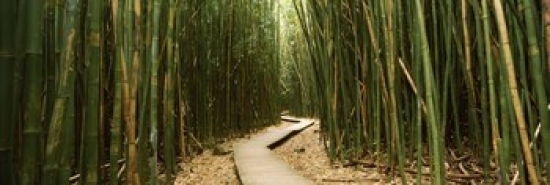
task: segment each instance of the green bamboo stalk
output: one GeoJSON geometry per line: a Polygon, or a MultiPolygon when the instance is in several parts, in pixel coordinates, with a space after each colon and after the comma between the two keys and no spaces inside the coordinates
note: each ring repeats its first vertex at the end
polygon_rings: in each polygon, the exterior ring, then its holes
{"type": "MultiPolygon", "coordinates": [[[[488,90],[487,75],[487,71],[485,63],[480,63],[480,67],[477,72],[481,73],[480,75],[480,93],[479,98],[481,106],[481,121],[480,121],[482,132],[481,131],[482,137],[482,148],[478,155],[482,156],[483,174],[483,179],[486,183],[489,180],[487,170],[489,168],[490,152],[491,145],[490,144],[490,132],[489,128],[490,121],[488,96],[489,94],[488,90]]],[[[484,33],[482,20],[483,12],[481,2],[476,3],[472,3],[474,11],[475,19],[475,35],[482,35],[482,39],[484,37],[484,33]]],[[[485,58],[485,45],[484,41],[479,41],[481,42],[477,42],[476,48],[477,54],[477,58],[485,58]]]]}
{"type": "Polygon", "coordinates": [[[151,32],[151,45],[148,56],[148,62],[152,68],[151,67],[150,94],[150,104],[149,108],[150,114],[150,140],[153,152],[152,161],[150,164],[151,173],[150,182],[151,185],[157,184],[157,160],[158,156],[157,151],[158,151],[157,146],[158,134],[157,125],[159,116],[158,115],[158,85],[160,81],[158,77],[159,65],[160,62],[159,51],[160,19],[160,9],[162,4],[162,0],[155,0],[152,2],[152,6],[151,25],[152,25],[151,32]]]}
{"type": "MultiPolygon", "coordinates": [[[[509,100],[510,93],[506,92],[509,87],[506,70],[506,66],[500,64],[499,69],[501,72],[499,76],[499,80],[501,83],[498,88],[501,93],[498,102],[500,106],[500,125],[499,129],[500,133],[496,133],[496,136],[494,136],[493,140],[496,150],[494,155],[498,160],[499,165],[501,168],[500,172],[503,177],[504,182],[508,181],[508,174],[509,170],[508,166],[509,162],[507,153],[505,153],[509,147],[508,143],[503,141],[505,137],[508,137],[510,132],[509,127],[510,123],[514,121],[510,118],[509,113],[512,111],[512,106],[509,100]]],[[[501,58],[504,53],[500,52],[501,58]]]]}
{"type": "Polygon", "coordinates": [[[70,183],[69,179],[72,177],[73,173],[72,165],[72,161],[76,155],[75,154],[76,143],[75,140],[75,135],[69,133],[74,132],[76,127],[76,115],[75,98],[77,96],[73,96],[68,99],[66,104],[68,107],[65,117],[64,124],[65,125],[63,132],[64,137],[63,140],[63,148],[62,152],[60,159],[60,165],[59,174],[57,178],[60,181],[56,184],[63,185],[69,185],[70,183]]]}
{"type": "MultiPolygon", "coordinates": [[[[50,53],[52,61],[49,61],[47,81],[47,94],[52,95],[53,96],[48,96],[46,109],[53,111],[55,105],[56,91],[58,91],[59,85],[59,65],[62,60],[63,51],[66,45],[63,45],[67,36],[65,34],[66,20],[71,19],[66,17],[69,11],[66,11],[68,5],[68,1],[52,0],[52,6],[55,6],[54,11],[54,23],[53,27],[48,29],[53,32],[51,36],[53,40],[47,41],[53,44],[53,53],[50,53]]],[[[75,149],[77,146],[75,139],[77,134],[69,134],[75,131],[77,126],[73,123],[77,122],[75,113],[77,110],[76,103],[76,90],[74,96],[70,97],[66,103],[67,109],[64,121],[63,136],[62,140],[63,142],[62,151],[59,163],[60,166],[58,178],[61,185],[69,184],[69,181],[64,181],[64,179],[69,179],[72,174],[72,161],[74,158],[79,159],[76,155],[75,149]]],[[[74,22],[78,27],[82,26],[80,19],[76,19],[74,22]]],[[[82,32],[77,31],[76,37],[82,39],[82,32]]],[[[74,54],[77,57],[79,53],[82,54],[82,50],[76,50],[74,54]]],[[[52,114],[50,113],[48,121],[51,127],[51,118],[52,114]]],[[[72,88],[76,88],[77,83],[74,81],[72,82],[76,84],[69,84],[75,87],[68,87],[72,88]]],[[[76,59],[74,64],[75,66],[75,70],[78,63],[76,59]]],[[[76,42],[75,45],[79,45],[76,42]]]]}
{"type": "Polygon", "coordinates": [[[100,105],[100,93],[102,92],[100,88],[101,64],[101,44],[102,38],[100,33],[101,19],[101,13],[102,5],[101,1],[93,1],[88,4],[90,25],[88,30],[89,36],[86,41],[86,49],[90,54],[86,56],[86,66],[87,64],[86,75],[87,96],[86,99],[87,104],[86,115],[86,119],[82,131],[84,135],[82,147],[82,177],[79,181],[83,184],[95,184],[99,183],[99,156],[100,150],[99,141],[100,105]]]}
{"type": "Polygon", "coordinates": [[[178,140],[176,143],[178,144],[177,153],[179,152],[179,156],[183,159],[187,158],[186,149],[186,145],[185,122],[185,113],[186,115],[185,101],[183,97],[182,81],[182,58],[180,54],[180,47],[179,42],[183,31],[179,31],[184,28],[186,28],[182,26],[184,17],[182,16],[184,11],[185,5],[183,1],[177,1],[178,8],[175,14],[175,34],[181,36],[175,38],[174,54],[175,58],[175,83],[176,87],[175,94],[176,104],[177,116],[174,131],[178,140]]]}
{"type": "Polygon", "coordinates": [[[42,81],[44,64],[42,59],[43,53],[42,35],[43,27],[45,0],[39,0],[37,1],[29,1],[21,2],[24,7],[24,12],[18,12],[29,14],[24,17],[24,30],[25,34],[24,45],[24,60],[25,82],[26,86],[24,95],[25,99],[23,106],[24,114],[22,144],[22,156],[21,160],[22,164],[20,182],[22,184],[36,184],[40,182],[40,167],[39,165],[42,161],[42,129],[41,125],[42,121],[42,93],[43,85],[42,81]]]}
{"type": "MultiPolygon", "coordinates": [[[[534,81],[533,85],[535,89],[536,94],[537,102],[536,104],[539,112],[541,128],[542,143],[550,143],[550,122],[549,111],[547,105],[548,101],[547,94],[545,89],[544,74],[541,54],[540,53],[539,45],[534,20],[534,6],[532,0],[523,0],[525,10],[524,8],[525,19],[527,31],[526,33],[529,50],[529,61],[531,68],[531,74],[533,74],[532,80],[534,81]]],[[[542,146],[543,151],[543,155],[545,159],[543,164],[541,166],[546,166],[546,171],[550,173],[550,146],[546,145],[542,146]]],[[[547,174],[547,182],[550,182],[550,176],[547,174]]]]}
{"type": "Polygon", "coordinates": [[[86,74],[87,98],[86,121],[82,131],[84,134],[83,141],[84,139],[82,152],[83,156],[82,175],[81,183],[86,184],[95,184],[99,183],[99,149],[100,151],[99,143],[100,107],[100,96],[101,92],[100,83],[102,56],[101,46],[102,48],[103,35],[101,29],[102,23],[103,1],[90,1],[88,4],[88,17],[89,23],[87,37],[86,49],[89,53],[86,57],[86,74]]]}
{"type": "Polygon", "coordinates": [[[385,27],[387,35],[386,36],[386,43],[388,44],[388,48],[386,53],[386,57],[388,67],[387,71],[388,77],[388,91],[389,97],[388,101],[390,110],[389,115],[392,133],[392,151],[396,152],[397,154],[399,169],[402,182],[407,182],[404,171],[403,151],[401,151],[402,146],[400,136],[398,122],[397,110],[396,83],[397,74],[395,70],[396,60],[395,54],[396,56],[394,37],[395,37],[394,30],[394,21],[393,12],[394,10],[392,2],[388,0],[387,4],[381,3],[386,7],[381,9],[387,13],[387,19],[385,27]]]}
{"type": "MultiPolygon", "coordinates": [[[[482,3],[482,7],[483,33],[483,38],[485,45],[485,54],[487,66],[487,80],[489,95],[489,122],[491,125],[493,133],[493,138],[499,138],[497,122],[498,123],[496,100],[495,83],[494,75],[495,73],[493,65],[493,60],[491,46],[491,35],[489,11],[487,3],[487,0],[482,0],[481,5],[482,3]]],[[[488,172],[488,164],[486,164],[484,168],[484,173],[487,174],[488,172]]],[[[497,151],[497,145],[493,141],[493,151],[497,151]]]]}
{"type": "Polygon", "coordinates": [[[233,38],[234,21],[235,7],[235,3],[234,1],[230,1],[228,7],[229,5],[229,14],[228,18],[229,20],[227,24],[228,24],[228,28],[227,35],[225,35],[225,44],[226,44],[224,49],[226,66],[225,71],[226,78],[225,85],[226,89],[225,90],[226,105],[225,109],[229,112],[225,114],[225,120],[226,124],[232,124],[231,118],[230,116],[233,110],[231,106],[232,106],[231,97],[232,86],[231,83],[231,73],[232,57],[232,53],[230,48],[232,44],[233,38]]]}
{"type": "Polygon", "coordinates": [[[142,4],[140,1],[135,2],[134,12],[136,12],[136,21],[144,21],[144,20],[138,18],[143,16],[142,15],[141,11],[144,10],[144,14],[143,18],[145,20],[144,27],[137,26],[136,33],[143,28],[143,33],[136,36],[142,39],[135,43],[141,42],[142,44],[138,46],[138,51],[142,52],[140,63],[141,68],[139,68],[140,73],[144,75],[140,79],[139,84],[141,85],[139,89],[140,91],[139,104],[140,106],[138,118],[139,125],[138,126],[138,137],[141,138],[138,144],[138,172],[140,179],[140,184],[144,184],[148,182],[150,177],[148,171],[149,164],[148,161],[148,155],[149,131],[148,116],[150,105],[149,97],[151,82],[150,84],[151,76],[151,62],[149,62],[149,57],[150,51],[145,49],[150,47],[151,41],[150,37],[151,33],[150,29],[146,29],[151,27],[151,21],[149,17],[151,10],[149,5],[151,1],[142,4]]]}
{"type": "Polygon", "coordinates": [[[59,56],[57,53],[59,49],[59,42],[58,44],[60,28],[57,26],[58,18],[57,0],[47,0],[46,5],[46,10],[44,30],[45,38],[44,43],[46,47],[44,48],[45,72],[46,77],[45,86],[45,91],[44,121],[44,135],[46,139],[49,132],[48,131],[54,105],[55,99],[55,95],[57,88],[58,83],[57,82],[58,73],[57,69],[59,62],[59,56]]]}
{"type": "Polygon", "coordinates": [[[418,185],[422,184],[422,165],[423,161],[422,160],[423,156],[422,137],[422,113],[421,108],[422,104],[420,100],[420,96],[418,96],[418,103],[416,119],[416,147],[417,156],[416,163],[417,161],[417,166],[416,170],[417,170],[416,180],[416,184],[418,185]]]}
{"type": "MultiPolygon", "coordinates": [[[[187,112],[186,105],[186,101],[183,96],[184,94],[182,84],[183,84],[182,80],[183,76],[182,74],[183,68],[181,63],[181,59],[179,49],[179,44],[176,43],[175,55],[176,57],[176,72],[177,76],[176,81],[177,90],[176,90],[178,113],[178,118],[177,120],[179,125],[178,129],[179,135],[179,154],[181,158],[186,159],[187,155],[187,149],[186,151],[187,142],[186,138],[187,134],[185,133],[186,129],[186,116],[187,112]]],[[[180,17],[179,15],[175,17],[180,17]]],[[[175,29],[178,30],[180,29],[175,29]]]]}
{"type": "MultiPolygon", "coordinates": [[[[417,89],[417,105],[416,132],[417,148],[416,146],[417,168],[417,172],[416,180],[416,184],[422,184],[422,180],[421,175],[422,169],[423,149],[422,143],[423,144],[422,138],[425,137],[422,133],[422,108],[420,107],[425,107],[422,98],[422,91],[421,93],[423,83],[419,81],[417,89]]],[[[414,72],[413,72],[415,79],[421,79],[422,75],[421,58],[422,57],[421,52],[421,48],[416,45],[413,45],[413,54],[412,58],[414,62],[413,66],[414,72]]],[[[411,29],[415,30],[419,30],[418,18],[417,20],[412,17],[410,17],[410,24],[413,24],[411,29]]],[[[420,43],[420,36],[417,35],[421,32],[417,32],[412,34],[413,38],[413,43],[420,43]]],[[[414,6],[410,6],[412,2],[409,2],[409,6],[410,12],[414,12],[414,6]]]]}
{"type": "Polygon", "coordinates": [[[14,184],[15,174],[15,170],[13,160],[13,142],[12,142],[14,135],[13,131],[15,125],[13,104],[15,103],[12,98],[14,97],[13,93],[14,83],[14,48],[13,39],[15,34],[13,29],[15,25],[15,1],[10,0],[8,1],[3,1],[0,5],[0,25],[5,25],[0,30],[0,40],[3,40],[0,44],[0,89],[4,89],[0,94],[0,102],[7,103],[0,110],[0,120],[4,120],[6,123],[0,124],[0,128],[3,132],[0,137],[0,164],[4,164],[0,168],[0,184],[14,184]]]}
{"type": "Polygon", "coordinates": [[[416,10],[418,22],[418,28],[422,53],[424,77],[426,93],[426,99],[428,110],[428,122],[430,129],[431,138],[430,138],[432,145],[430,146],[434,147],[433,151],[433,155],[434,159],[432,163],[434,168],[433,173],[435,177],[434,184],[445,184],[445,175],[444,169],[442,165],[444,157],[441,153],[440,143],[444,141],[439,140],[439,127],[437,124],[436,111],[436,103],[432,94],[435,92],[435,88],[432,83],[432,79],[433,71],[432,72],[430,53],[426,34],[425,21],[423,13],[422,6],[419,0],[415,0],[416,10]]]}
{"type": "MultiPolygon", "coordinates": [[[[519,132],[512,132],[512,137],[514,150],[512,151],[515,151],[517,156],[516,157],[517,163],[520,165],[524,165],[523,159],[523,155],[519,136],[518,133],[519,132]]],[[[520,179],[520,184],[525,185],[527,181],[527,177],[525,168],[519,168],[519,174],[518,178],[520,179]]],[[[517,130],[517,124],[511,124],[513,130],[517,130]]]]}
{"type": "Polygon", "coordinates": [[[80,5],[78,0],[73,1],[68,1],[67,6],[67,20],[63,31],[64,35],[61,44],[63,51],[60,65],[63,70],[60,75],[58,88],[53,109],[46,151],[46,163],[44,169],[44,182],[47,184],[59,184],[68,181],[68,179],[59,179],[60,175],[60,164],[61,154],[64,154],[68,147],[69,142],[65,139],[67,134],[68,134],[64,128],[69,127],[68,117],[73,107],[70,103],[74,97],[75,79],[75,69],[76,51],[73,49],[76,47],[78,36],[77,31],[79,14],[78,7],[80,5]]]}
{"type": "Polygon", "coordinates": [[[175,117],[176,113],[175,104],[174,97],[175,99],[175,83],[174,85],[175,77],[175,69],[174,48],[174,32],[175,14],[177,3],[175,0],[170,0],[168,3],[169,9],[167,22],[166,41],[167,42],[166,47],[166,72],[164,84],[164,140],[165,144],[164,149],[164,153],[167,179],[170,184],[175,180],[175,152],[174,148],[175,142],[174,131],[175,117]]]}
{"type": "Polygon", "coordinates": [[[118,184],[119,181],[118,176],[119,166],[118,161],[121,157],[122,135],[122,124],[123,120],[122,115],[123,114],[122,109],[123,104],[122,100],[123,76],[123,63],[126,63],[126,59],[124,53],[124,36],[123,17],[125,5],[125,0],[112,0],[111,3],[113,23],[113,29],[115,42],[113,51],[115,56],[114,62],[114,87],[113,92],[114,96],[113,107],[113,115],[110,121],[111,126],[110,131],[110,146],[109,153],[110,151],[109,159],[110,163],[109,172],[109,180],[111,184],[118,184]]]}
{"type": "Polygon", "coordinates": [[[468,89],[468,113],[471,120],[470,122],[476,125],[480,124],[479,123],[477,113],[477,102],[476,91],[474,83],[472,68],[472,59],[471,52],[470,35],[468,25],[468,5],[466,0],[462,0],[462,18],[463,32],[464,40],[465,68],[466,72],[465,73],[468,89]]]}
{"type": "MultiPolygon", "coordinates": [[[[440,8],[440,12],[442,12],[444,18],[444,22],[451,23],[452,26],[443,26],[442,30],[444,39],[445,60],[447,60],[444,75],[445,77],[443,89],[444,94],[442,106],[443,111],[442,115],[442,120],[450,120],[449,115],[449,110],[445,107],[449,107],[452,116],[452,122],[454,122],[454,126],[455,130],[453,130],[454,134],[455,144],[460,154],[463,152],[462,145],[462,139],[463,135],[460,129],[458,101],[457,93],[456,89],[458,89],[457,85],[452,82],[456,82],[457,76],[453,74],[453,68],[456,68],[457,63],[456,58],[456,52],[452,52],[454,47],[460,47],[458,43],[453,43],[453,34],[452,30],[454,27],[458,27],[454,18],[455,10],[451,1],[446,1],[446,3],[440,8]],[[450,106],[447,104],[450,98],[450,106]]],[[[462,52],[459,49],[458,53],[462,52]]],[[[458,39],[457,42],[461,42],[458,39]]],[[[469,116],[471,112],[473,111],[470,111],[469,116]]],[[[444,131],[447,129],[443,129],[444,131]]]]}

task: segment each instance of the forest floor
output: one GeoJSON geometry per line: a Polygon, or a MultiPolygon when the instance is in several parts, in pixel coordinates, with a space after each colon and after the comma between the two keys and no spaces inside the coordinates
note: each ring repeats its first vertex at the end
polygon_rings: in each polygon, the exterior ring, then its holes
{"type": "Polygon", "coordinates": [[[213,150],[207,150],[190,160],[179,164],[180,169],[182,169],[177,176],[175,184],[180,185],[195,185],[199,184],[204,185],[236,185],[240,184],[240,180],[238,178],[233,157],[233,146],[237,143],[250,139],[250,136],[265,133],[277,129],[281,129],[286,127],[292,123],[282,121],[281,123],[270,127],[268,127],[242,138],[231,139],[224,143],[220,144],[218,148],[229,151],[230,153],[223,155],[217,154],[217,152],[213,150]]]}
{"type": "MultiPolygon", "coordinates": [[[[329,157],[325,151],[324,145],[319,136],[320,132],[319,124],[316,123],[290,139],[280,146],[274,149],[274,152],[301,174],[307,178],[313,180],[315,184],[326,185],[336,185],[343,184],[347,185],[382,184],[401,184],[398,178],[388,182],[386,172],[382,172],[370,164],[368,169],[361,165],[355,164],[353,165],[338,163],[331,164],[329,157]]],[[[407,184],[414,184],[414,181],[410,176],[407,184]]],[[[429,182],[429,179],[423,179],[423,182],[429,182]]]]}
{"type": "MultiPolygon", "coordinates": [[[[348,168],[336,165],[331,165],[328,157],[319,138],[319,124],[315,124],[289,139],[281,145],[274,149],[274,152],[301,174],[305,177],[310,179],[317,184],[377,184],[381,178],[381,175],[375,171],[361,171],[354,168],[348,168]]],[[[203,184],[206,185],[219,185],[224,184],[231,185],[239,183],[232,154],[222,155],[215,155],[213,150],[206,150],[201,154],[186,162],[180,163],[181,170],[176,179],[176,184],[185,185],[203,184]]],[[[261,134],[276,129],[282,129],[293,123],[284,122],[284,121],[280,124],[266,128],[251,135],[261,134]]],[[[231,151],[234,144],[250,138],[250,136],[243,138],[233,139],[221,145],[231,151]]]]}
{"type": "MultiPolygon", "coordinates": [[[[282,144],[273,150],[277,155],[302,175],[318,184],[326,185],[351,184],[401,184],[399,175],[395,174],[394,178],[389,178],[389,169],[377,167],[367,159],[363,160],[361,164],[347,164],[337,163],[331,164],[329,159],[325,151],[324,145],[319,138],[320,130],[318,122],[290,138],[282,144]]],[[[176,179],[175,184],[190,185],[200,184],[209,185],[220,185],[225,184],[229,185],[240,184],[233,159],[233,153],[223,154],[216,154],[217,152],[212,150],[208,150],[190,160],[179,164],[181,170],[176,179]]],[[[233,151],[232,146],[236,143],[243,141],[250,138],[250,136],[242,138],[229,140],[219,146],[229,151],[233,151]]],[[[261,134],[276,129],[282,129],[293,123],[284,122],[284,121],[280,124],[268,127],[250,135],[261,134]]],[[[455,179],[447,182],[450,184],[477,183],[472,181],[460,179],[455,179]]],[[[415,180],[415,175],[411,173],[407,173],[407,184],[414,184],[415,180]]],[[[422,178],[422,183],[429,183],[429,176],[424,175],[422,178]]],[[[447,169],[452,173],[458,171],[447,169]]]]}
{"type": "Polygon", "coordinates": [[[354,168],[346,167],[337,164],[331,165],[323,144],[319,136],[320,131],[319,124],[316,123],[290,139],[280,146],[274,149],[275,153],[285,161],[291,165],[294,169],[307,178],[312,180],[317,184],[377,184],[381,178],[381,175],[375,171],[361,171],[354,168]]]}

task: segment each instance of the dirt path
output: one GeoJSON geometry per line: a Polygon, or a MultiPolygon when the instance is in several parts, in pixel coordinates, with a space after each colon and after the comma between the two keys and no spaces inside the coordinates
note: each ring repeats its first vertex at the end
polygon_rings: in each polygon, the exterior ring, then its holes
{"type": "MultiPolygon", "coordinates": [[[[285,161],[294,169],[302,175],[318,184],[328,184],[332,185],[341,184],[387,184],[380,182],[381,175],[375,171],[368,172],[357,170],[353,168],[344,168],[330,165],[328,157],[325,152],[322,144],[318,138],[319,124],[316,123],[291,138],[284,143],[273,150],[278,157],[285,161]]],[[[226,155],[213,155],[212,150],[208,150],[189,161],[179,164],[182,170],[178,175],[175,184],[182,185],[194,185],[198,184],[205,185],[236,185],[240,184],[235,167],[233,157],[233,153],[226,155]]],[[[283,122],[281,124],[264,129],[255,134],[259,134],[287,127],[293,123],[283,122]]],[[[234,144],[242,142],[250,137],[245,138],[234,139],[222,144],[230,147],[231,152],[234,144]]]]}
{"type": "Polygon", "coordinates": [[[333,185],[338,184],[386,184],[379,182],[381,176],[375,171],[366,172],[357,170],[353,168],[345,168],[331,165],[322,143],[319,139],[319,124],[314,124],[314,125],[306,129],[299,134],[290,139],[285,143],[274,150],[282,159],[286,161],[296,170],[306,177],[313,180],[317,184],[329,184],[333,185]]]}
{"type": "MultiPolygon", "coordinates": [[[[211,150],[207,150],[200,155],[196,156],[191,160],[179,164],[181,170],[177,176],[175,184],[180,185],[237,185],[240,183],[235,170],[235,164],[233,160],[233,153],[225,155],[214,155],[211,150]]],[[[291,124],[286,122],[281,122],[281,124],[266,128],[256,133],[257,134],[265,133],[269,131],[286,127],[291,124]]],[[[232,147],[235,143],[244,141],[250,137],[234,139],[222,144],[222,145],[227,147],[230,151],[234,151],[232,147]]]]}
{"type": "Polygon", "coordinates": [[[234,158],[241,182],[246,185],[266,185],[270,184],[275,185],[285,184],[304,185],[309,185],[314,183],[301,175],[287,163],[274,153],[269,147],[274,145],[285,139],[291,138],[304,129],[313,124],[313,120],[309,119],[293,119],[296,123],[287,127],[265,133],[256,135],[248,141],[236,145],[236,149],[234,152],[234,158]]]}
{"type": "MultiPolygon", "coordinates": [[[[352,185],[359,184],[363,185],[378,184],[401,184],[397,173],[394,178],[390,179],[386,171],[381,171],[373,165],[361,165],[348,167],[344,167],[340,164],[331,165],[322,143],[319,139],[319,124],[316,123],[292,137],[273,150],[277,157],[285,161],[295,170],[303,176],[312,180],[315,184],[328,185],[352,185]]],[[[179,174],[176,180],[176,184],[186,184],[193,185],[197,184],[206,185],[236,185],[240,184],[239,180],[236,174],[232,153],[227,155],[213,155],[211,151],[207,151],[202,154],[187,162],[180,164],[182,170],[179,174]]],[[[473,178],[461,179],[453,178],[453,180],[448,179],[447,184],[465,184],[469,183],[480,184],[482,180],[481,178],[473,178]]],[[[281,124],[264,129],[255,134],[258,134],[286,127],[294,123],[281,122],[281,124]]],[[[233,139],[223,145],[231,146],[250,138],[233,139]]],[[[414,184],[415,180],[415,173],[407,173],[407,184],[414,184]]],[[[452,165],[452,169],[447,169],[449,174],[462,174],[462,171],[456,169],[456,165],[452,165]]],[[[422,183],[430,183],[429,176],[423,176],[422,183]]],[[[467,166],[470,162],[467,160],[460,162],[467,166]]],[[[422,170],[429,171],[429,166],[424,166],[422,170]]],[[[450,156],[449,155],[448,160],[457,160],[450,156]]],[[[414,167],[407,163],[407,167],[411,169],[414,167]]],[[[473,172],[469,168],[468,171],[473,172]]]]}

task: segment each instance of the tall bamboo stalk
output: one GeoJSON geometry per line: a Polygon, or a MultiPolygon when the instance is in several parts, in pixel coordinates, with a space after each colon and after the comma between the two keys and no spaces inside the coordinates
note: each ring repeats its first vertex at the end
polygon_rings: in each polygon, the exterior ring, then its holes
{"type": "MultiPolygon", "coordinates": [[[[534,16],[534,3],[530,0],[524,0],[523,2],[525,6],[524,12],[527,31],[527,40],[529,47],[529,62],[531,67],[531,71],[533,75],[534,86],[536,93],[537,103],[536,103],[539,113],[541,128],[543,133],[550,133],[550,122],[549,111],[547,105],[548,101],[546,89],[545,84],[543,77],[545,73],[538,41],[537,34],[537,29],[535,25],[534,16]]],[[[550,146],[544,144],[542,147],[545,161],[541,166],[546,166],[546,171],[550,173],[550,146]]],[[[550,143],[550,134],[542,134],[542,143],[550,143]]],[[[550,176],[547,174],[547,182],[550,182],[550,176]]],[[[546,39],[550,40],[550,38],[546,39]]]]}
{"type": "Polygon", "coordinates": [[[43,53],[43,41],[42,37],[45,1],[39,0],[37,1],[23,1],[20,5],[24,6],[24,12],[18,12],[21,14],[29,14],[24,17],[24,30],[25,34],[24,45],[24,66],[25,76],[24,74],[25,91],[23,108],[24,114],[23,124],[22,149],[22,164],[20,182],[22,184],[36,184],[40,182],[40,167],[39,165],[42,161],[42,143],[42,129],[41,125],[42,121],[42,107],[43,73],[42,75],[44,64],[42,59],[43,53]]]}
{"type": "Polygon", "coordinates": [[[122,149],[122,139],[123,107],[122,92],[124,83],[123,78],[123,66],[126,62],[126,56],[124,53],[124,19],[123,19],[125,4],[125,0],[112,0],[111,3],[113,23],[114,41],[114,46],[113,51],[115,56],[113,64],[114,64],[114,87],[113,91],[114,97],[113,104],[112,117],[110,123],[110,146],[109,153],[110,151],[109,159],[110,163],[109,172],[109,179],[111,184],[118,184],[118,177],[119,166],[118,161],[121,157],[122,149]]]}
{"type": "Polygon", "coordinates": [[[103,1],[89,1],[88,6],[88,18],[90,22],[87,33],[87,50],[89,53],[86,57],[86,70],[87,98],[86,120],[83,131],[85,135],[83,145],[83,156],[84,162],[82,171],[83,177],[81,182],[84,184],[94,184],[99,182],[99,173],[98,169],[100,161],[99,160],[99,146],[100,102],[100,96],[101,92],[100,87],[101,68],[102,60],[102,53],[101,49],[103,36],[101,28],[102,24],[103,1]]]}
{"type": "Polygon", "coordinates": [[[433,155],[434,159],[433,162],[435,181],[434,179],[435,184],[444,184],[445,182],[444,174],[445,174],[442,164],[444,157],[441,153],[440,143],[443,142],[439,138],[439,127],[437,123],[435,103],[432,93],[435,92],[435,88],[432,83],[432,76],[433,74],[431,64],[431,60],[429,52],[429,48],[427,39],[423,13],[422,6],[419,0],[415,0],[415,4],[418,22],[419,26],[418,26],[421,45],[423,66],[426,94],[426,99],[428,110],[428,122],[430,129],[431,140],[433,149],[433,155]]]}
{"type": "Polygon", "coordinates": [[[59,184],[68,181],[64,179],[59,179],[60,175],[60,168],[61,155],[71,147],[68,147],[69,141],[66,140],[66,135],[68,134],[64,128],[70,126],[67,124],[73,124],[69,118],[69,112],[74,109],[70,103],[74,97],[75,81],[76,74],[75,70],[76,50],[73,49],[76,47],[78,37],[77,30],[78,26],[79,12],[77,8],[80,4],[78,0],[67,2],[67,20],[63,31],[64,35],[61,44],[64,48],[61,57],[61,69],[63,69],[59,79],[59,87],[57,91],[51,119],[48,139],[46,151],[46,164],[44,168],[44,179],[47,184],[59,184]]]}
{"type": "Polygon", "coordinates": [[[166,32],[166,59],[166,72],[164,82],[164,114],[163,118],[164,126],[164,140],[165,144],[164,149],[164,153],[166,169],[166,173],[169,183],[173,182],[174,178],[175,171],[174,166],[175,168],[174,131],[174,125],[176,116],[175,99],[175,69],[175,65],[174,50],[174,32],[175,16],[176,6],[178,3],[174,0],[169,0],[169,9],[167,22],[168,28],[166,32]]]}
{"type": "Polygon", "coordinates": [[[150,184],[157,184],[157,177],[158,169],[157,171],[158,145],[158,133],[157,124],[159,119],[158,112],[158,91],[160,82],[158,75],[160,59],[159,54],[159,47],[160,17],[160,12],[162,1],[160,0],[153,0],[152,5],[152,15],[150,15],[151,21],[151,46],[149,50],[148,59],[149,66],[151,66],[150,95],[150,104],[149,108],[150,114],[150,137],[149,139],[153,150],[152,161],[150,164],[151,174],[150,184]]]}
{"type": "MultiPolygon", "coordinates": [[[[481,5],[482,3],[483,35],[483,39],[485,44],[485,48],[484,53],[486,58],[487,68],[487,80],[489,95],[489,122],[492,128],[493,134],[494,139],[499,137],[498,131],[498,127],[497,122],[498,122],[496,101],[495,82],[494,73],[495,75],[493,57],[491,46],[491,30],[489,16],[489,11],[487,3],[487,0],[482,0],[481,5]]],[[[498,151],[496,143],[494,141],[493,146],[493,151],[498,151]]],[[[488,165],[485,165],[485,174],[487,171],[488,165]]],[[[488,151],[488,148],[483,149],[488,151]]],[[[495,139],[492,140],[495,141],[495,139]]]]}
{"type": "MultiPolygon", "coordinates": [[[[149,175],[148,171],[149,163],[148,161],[149,157],[148,151],[149,141],[149,128],[147,123],[149,118],[149,112],[150,105],[149,96],[151,84],[150,82],[151,78],[151,64],[149,54],[151,54],[149,48],[151,43],[150,36],[151,34],[150,29],[144,29],[146,28],[150,28],[151,21],[149,17],[151,10],[151,1],[142,4],[137,2],[134,10],[136,13],[136,21],[140,21],[137,17],[142,17],[141,11],[144,10],[144,15],[141,21],[146,21],[145,22],[143,27],[136,25],[136,27],[143,28],[143,33],[137,36],[144,39],[140,40],[143,44],[137,48],[142,52],[140,64],[139,72],[144,75],[140,78],[140,87],[139,89],[141,93],[138,102],[141,107],[138,114],[138,137],[142,138],[138,144],[138,172],[140,179],[139,183],[145,183],[149,181],[149,175]]],[[[142,29],[136,29],[141,31],[142,29]]]]}
{"type": "Polygon", "coordinates": [[[520,135],[522,148],[525,162],[527,167],[529,178],[530,183],[535,184],[539,184],[538,178],[533,164],[533,159],[529,145],[529,139],[526,128],[523,111],[521,105],[520,99],[519,98],[517,85],[515,77],[515,71],[513,63],[513,60],[508,37],[508,30],[506,26],[506,21],[504,15],[503,8],[500,0],[495,0],[494,4],[500,39],[501,44],[503,49],[503,54],[508,76],[509,90],[511,94],[516,121],[518,127],[518,131],[520,135]]]}
{"type": "Polygon", "coordinates": [[[0,137],[0,164],[4,164],[0,168],[0,184],[14,184],[15,170],[13,162],[13,140],[14,134],[13,130],[15,125],[13,105],[15,102],[13,99],[14,65],[14,47],[13,43],[15,19],[15,1],[10,0],[8,1],[3,1],[0,5],[0,25],[4,25],[0,31],[0,40],[3,40],[0,44],[0,88],[4,90],[0,94],[0,102],[4,102],[7,104],[0,109],[0,120],[4,120],[5,123],[0,124],[0,130],[4,131],[0,137]]]}
{"type": "Polygon", "coordinates": [[[140,8],[140,2],[134,2],[134,0],[126,0],[126,20],[125,29],[127,37],[126,51],[125,51],[127,62],[119,62],[122,68],[123,94],[123,119],[126,127],[126,135],[128,140],[127,155],[128,159],[127,182],[129,184],[139,184],[138,163],[138,158],[136,138],[137,103],[137,93],[139,74],[139,66],[140,58],[139,54],[140,40],[140,25],[135,23],[140,22],[140,19],[139,11],[134,11],[140,8]],[[137,29],[135,35],[133,29],[137,29]],[[137,21],[135,21],[135,17],[137,17],[137,21]]]}

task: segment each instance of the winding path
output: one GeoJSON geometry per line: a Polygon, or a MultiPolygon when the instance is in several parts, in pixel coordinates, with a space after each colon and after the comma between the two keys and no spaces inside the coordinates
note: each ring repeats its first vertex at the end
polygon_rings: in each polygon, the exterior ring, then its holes
{"type": "Polygon", "coordinates": [[[243,185],[283,185],[287,184],[300,185],[306,185],[313,184],[313,182],[303,177],[282,160],[277,157],[271,150],[270,147],[298,132],[312,125],[314,121],[310,119],[301,119],[289,117],[282,117],[283,120],[296,123],[283,129],[271,131],[261,135],[256,136],[245,142],[236,145],[235,147],[234,158],[239,177],[243,185]]]}

